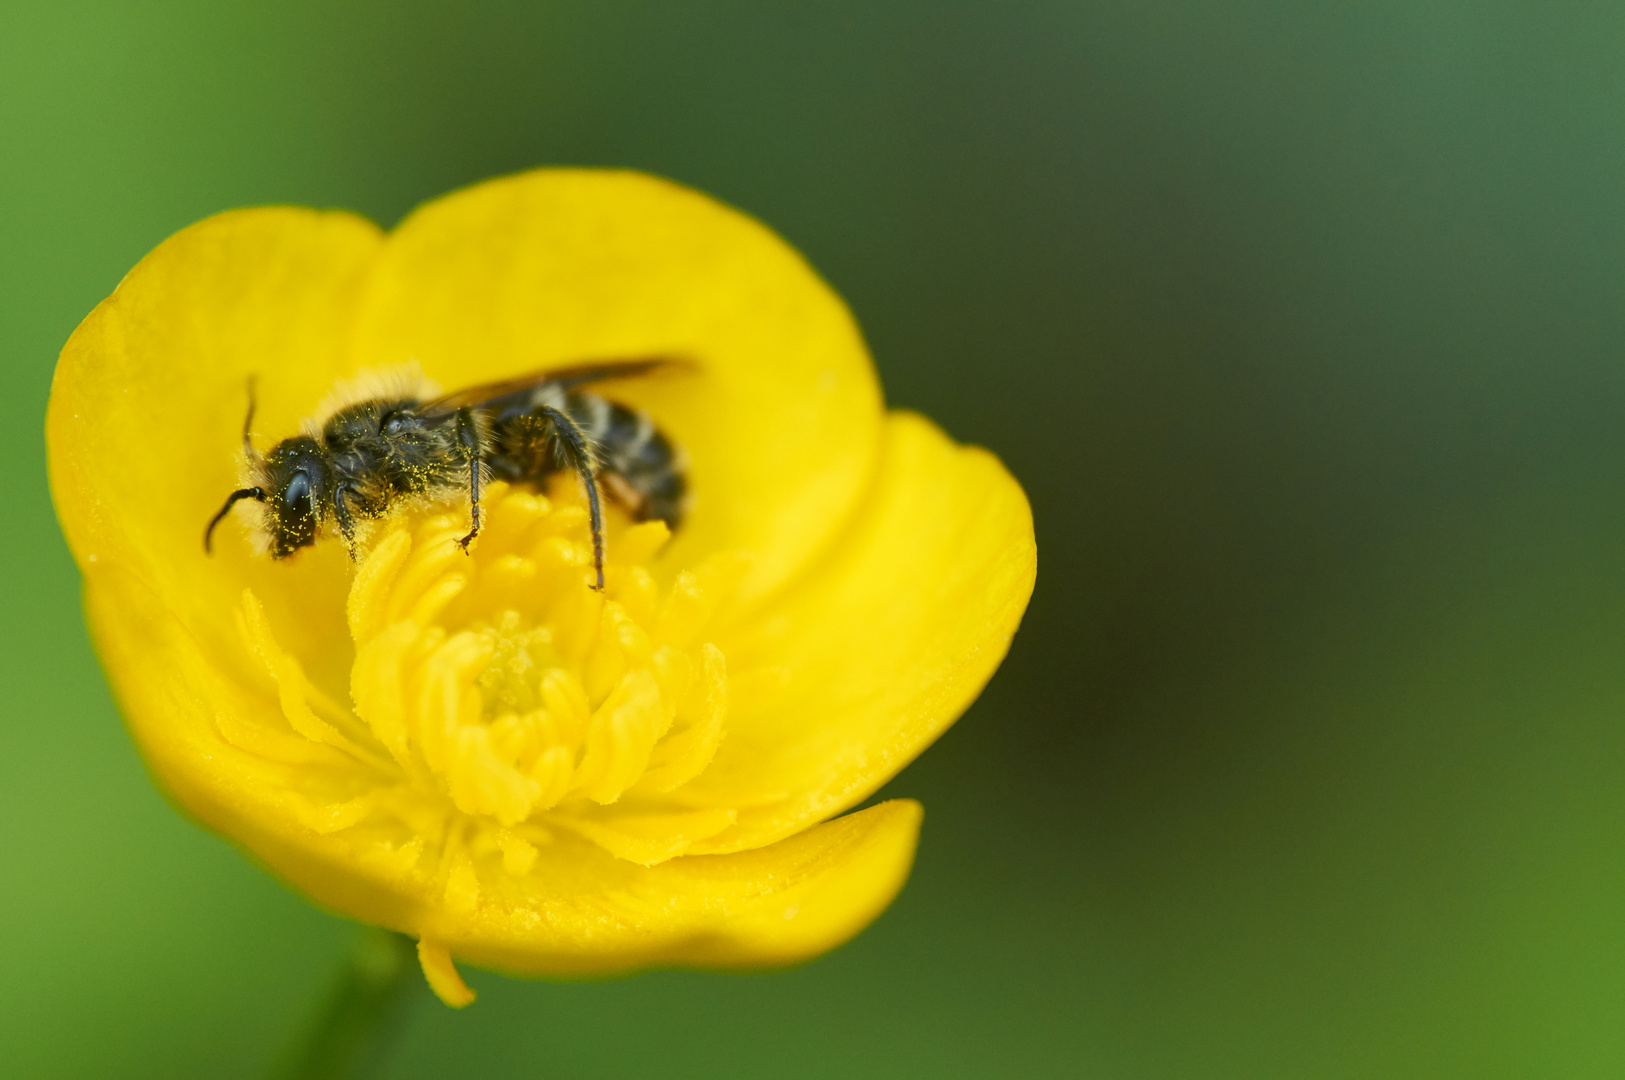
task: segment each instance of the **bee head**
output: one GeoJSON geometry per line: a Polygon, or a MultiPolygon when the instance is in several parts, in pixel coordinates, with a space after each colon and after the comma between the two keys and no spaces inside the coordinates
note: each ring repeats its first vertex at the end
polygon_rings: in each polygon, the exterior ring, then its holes
{"type": "Polygon", "coordinates": [[[204,552],[210,551],[212,531],[240,500],[251,499],[263,504],[262,521],[264,542],[274,559],[284,558],[300,548],[314,543],[324,498],[329,490],[329,472],[319,444],[313,438],[302,436],[285,440],[264,457],[254,454],[249,458],[249,467],[257,482],[252,486],[233,491],[205,529],[204,552]]]}
{"type": "Polygon", "coordinates": [[[320,445],[309,436],[299,436],[282,441],[265,456],[259,470],[263,479],[257,489],[263,493],[255,497],[265,505],[264,520],[273,558],[284,558],[300,548],[314,544],[321,515],[320,510],[328,490],[328,471],[320,445]]]}

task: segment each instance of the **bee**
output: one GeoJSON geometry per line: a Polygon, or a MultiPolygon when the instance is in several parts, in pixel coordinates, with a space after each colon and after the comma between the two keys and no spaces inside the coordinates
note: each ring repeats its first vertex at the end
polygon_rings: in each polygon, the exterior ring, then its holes
{"type": "Polygon", "coordinates": [[[252,445],[253,385],[242,437],[249,485],[232,492],[204,530],[205,552],[210,551],[212,531],[240,500],[262,503],[260,537],[273,559],[281,559],[315,543],[320,533],[336,530],[354,558],[363,529],[406,504],[467,496],[471,530],[457,542],[465,552],[482,530],[482,487],[495,479],[535,485],[564,469],[577,474],[587,494],[597,591],[603,590],[605,553],[601,490],[626,507],[637,520],[661,519],[674,530],[680,525],[687,484],[680,452],[647,416],[583,388],[599,380],[644,374],[673,362],[655,359],[613,363],[596,363],[476,386],[425,401],[407,391],[370,397],[342,406],[261,456],[252,445]]]}

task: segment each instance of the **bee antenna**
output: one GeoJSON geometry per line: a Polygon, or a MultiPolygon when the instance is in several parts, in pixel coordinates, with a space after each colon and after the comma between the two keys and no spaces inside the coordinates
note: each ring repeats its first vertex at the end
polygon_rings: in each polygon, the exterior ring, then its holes
{"type": "Polygon", "coordinates": [[[252,423],[256,409],[256,391],[257,375],[250,375],[247,379],[248,406],[243,425],[242,434],[242,440],[245,456],[251,460],[255,457],[250,437],[252,423]]]}
{"type": "Polygon", "coordinates": [[[205,553],[211,553],[211,539],[213,530],[218,524],[230,511],[236,503],[245,498],[250,498],[263,503],[266,498],[266,492],[258,486],[249,488],[241,489],[232,492],[219,512],[213,516],[205,530],[204,543],[205,553]]]}

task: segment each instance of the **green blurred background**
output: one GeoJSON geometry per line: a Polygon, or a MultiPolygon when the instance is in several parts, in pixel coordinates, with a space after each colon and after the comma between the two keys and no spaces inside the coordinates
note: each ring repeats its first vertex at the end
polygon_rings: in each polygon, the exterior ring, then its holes
{"type": "Polygon", "coordinates": [[[1345,5],[1196,0],[1094,2],[564,3],[2,3],[0,10],[0,502],[6,529],[0,569],[0,1073],[34,1077],[254,1077],[312,1012],[353,933],[178,816],[149,784],[112,708],[77,612],[77,578],[49,509],[40,426],[55,354],[78,320],[165,235],[217,209],[272,201],[347,206],[391,224],[419,200],[491,175],[547,162],[641,167],[695,185],[760,216],[800,247],[848,299],[868,333],[890,397],[997,451],[1029,488],[1039,526],[1040,585],[1011,655],[978,706],[889,789],[929,808],[916,874],[892,911],[845,949],[794,971],[752,976],[669,973],[570,986],[471,974],[481,1001],[457,1014],[419,994],[389,1077],[1616,1077],[1625,1074],[1625,722],[1625,9],[1616,4],[1418,1],[1345,5]]]}

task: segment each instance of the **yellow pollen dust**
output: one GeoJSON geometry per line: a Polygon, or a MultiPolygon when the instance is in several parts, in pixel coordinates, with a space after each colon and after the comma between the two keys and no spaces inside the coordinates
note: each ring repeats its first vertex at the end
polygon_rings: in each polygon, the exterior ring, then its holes
{"type": "MultiPolygon", "coordinates": [[[[645,565],[670,537],[664,522],[611,526],[603,593],[589,589],[594,573],[586,510],[578,504],[497,484],[487,492],[485,530],[467,555],[455,543],[467,528],[465,511],[391,519],[356,569],[346,609],[355,651],[350,690],[354,712],[325,700],[303,677],[298,662],[277,648],[253,593],[246,594],[241,619],[246,638],[278,682],[284,716],[299,734],[347,753],[376,778],[367,794],[334,808],[330,831],[383,815],[408,826],[413,853],[467,843],[490,849],[510,876],[528,873],[551,823],[578,824],[598,807],[624,799],[648,806],[700,774],[711,761],[723,736],[727,694],[724,656],[703,634],[710,616],[739,574],[724,568],[679,573],[669,588],[661,589],[645,565]],[[316,713],[339,714],[330,724],[316,713]]],[[[441,859],[448,890],[458,892],[457,867],[441,859]]]]}

